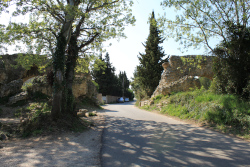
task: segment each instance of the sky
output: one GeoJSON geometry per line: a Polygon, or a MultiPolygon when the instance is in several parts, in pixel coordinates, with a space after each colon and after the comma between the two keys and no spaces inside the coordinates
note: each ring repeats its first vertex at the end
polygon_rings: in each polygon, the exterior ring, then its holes
{"type": "MultiPolygon", "coordinates": [[[[110,41],[113,46],[105,48],[108,53],[110,57],[110,61],[116,69],[116,73],[119,73],[119,71],[126,71],[127,76],[130,80],[132,76],[133,78],[133,73],[136,67],[139,63],[138,57],[139,53],[145,53],[145,49],[142,43],[145,43],[147,38],[149,34],[149,28],[148,19],[151,15],[154,10],[156,19],[161,16],[166,12],[166,16],[170,19],[175,19],[175,11],[170,9],[164,9],[160,4],[163,0],[134,0],[134,6],[132,7],[133,13],[136,19],[135,26],[129,26],[125,28],[125,33],[127,37],[126,39],[121,39],[118,41],[115,39],[110,41]]],[[[187,52],[183,53],[177,49],[181,46],[173,39],[166,39],[162,45],[164,50],[165,54],[170,55],[180,55],[203,54],[205,50],[197,50],[191,49],[187,52]]]]}
{"type": "MultiPolygon", "coordinates": [[[[166,12],[166,16],[169,19],[175,19],[175,13],[174,9],[165,9],[159,4],[164,0],[134,0],[134,4],[132,8],[134,17],[135,15],[136,21],[135,26],[127,26],[124,32],[128,38],[124,39],[124,38],[118,40],[114,39],[107,42],[104,46],[108,46],[108,43],[112,43],[112,46],[106,47],[105,48],[108,53],[110,57],[110,61],[115,68],[117,75],[121,71],[125,71],[129,79],[133,78],[133,73],[136,67],[139,63],[138,57],[139,53],[144,53],[145,49],[142,43],[145,43],[147,38],[149,34],[149,27],[148,20],[154,10],[156,19],[161,16],[166,12]]],[[[166,55],[178,55],[203,54],[205,50],[195,50],[191,49],[187,52],[183,53],[177,49],[181,47],[178,43],[173,40],[175,39],[166,39],[162,45],[166,55]]],[[[10,18],[6,16],[0,16],[0,19],[2,23],[8,24],[10,18]]],[[[24,23],[27,19],[23,17],[17,19],[19,21],[23,20],[24,23]]],[[[9,54],[11,54],[12,50],[9,50],[9,54]]]]}

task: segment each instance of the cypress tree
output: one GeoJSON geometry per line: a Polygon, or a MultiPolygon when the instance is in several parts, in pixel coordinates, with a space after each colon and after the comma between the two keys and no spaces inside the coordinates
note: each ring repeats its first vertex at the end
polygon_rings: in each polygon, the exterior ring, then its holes
{"type": "Polygon", "coordinates": [[[160,31],[157,26],[157,23],[155,19],[154,10],[149,21],[150,25],[150,32],[145,44],[142,45],[145,47],[145,54],[139,53],[140,55],[138,56],[139,60],[139,66],[137,66],[137,77],[139,77],[140,87],[147,92],[147,96],[149,96],[150,97],[153,93],[156,87],[158,86],[162,71],[163,71],[162,64],[163,60],[162,59],[165,55],[163,49],[160,45],[164,40],[160,35],[160,31]]]}

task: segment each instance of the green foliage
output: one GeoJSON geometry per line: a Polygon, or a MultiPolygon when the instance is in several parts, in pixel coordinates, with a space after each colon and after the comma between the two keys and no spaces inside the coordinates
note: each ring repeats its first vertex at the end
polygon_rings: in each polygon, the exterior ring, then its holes
{"type": "Polygon", "coordinates": [[[131,102],[134,98],[134,94],[132,90],[131,89],[127,89],[125,93],[125,97],[128,97],[131,102]]]}
{"type": "Polygon", "coordinates": [[[99,93],[99,84],[97,83],[93,80],[92,81],[96,88],[99,93]]]}
{"type": "Polygon", "coordinates": [[[139,60],[139,66],[136,67],[137,72],[138,82],[139,87],[147,93],[147,96],[151,96],[153,93],[156,87],[158,86],[162,71],[163,71],[162,65],[163,61],[162,59],[165,55],[161,46],[159,46],[163,41],[162,37],[160,35],[160,31],[158,30],[157,23],[155,19],[154,12],[152,12],[152,13],[149,23],[150,21],[150,31],[145,46],[144,44],[145,50],[145,54],[140,54],[140,56],[138,56],[139,60]]]}
{"type": "MultiPolygon", "coordinates": [[[[29,14],[29,23],[14,23],[10,22],[9,26],[5,29],[4,38],[0,38],[0,43],[8,41],[9,46],[19,42],[24,43],[26,48],[18,48],[22,50],[28,49],[28,53],[46,53],[50,58],[53,53],[53,63],[55,74],[54,76],[61,76],[54,80],[54,94],[64,89],[64,83],[57,82],[61,79],[68,82],[70,79],[64,77],[64,69],[73,66],[74,71],[75,65],[70,65],[66,67],[65,62],[65,49],[68,48],[67,53],[74,52],[74,55],[68,55],[67,63],[74,63],[80,56],[79,64],[76,69],[77,71],[87,71],[92,57],[85,52],[91,49],[102,51],[102,43],[112,38],[121,37],[125,37],[124,30],[124,25],[133,24],[135,21],[130,8],[133,4],[133,0],[121,0],[117,1],[107,0],[95,1],[91,0],[81,1],[75,1],[71,0],[67,1],[51,1],[45,0],[43,1],[34,1],[16,2],[16,9],[13,13],[13,17],[21,15],[25,15],[29,14]],[[74,38],[73,43],[78,44],[73,47],[68,41],[74,38]]],[[[57,115],[60,111],[57,111],[62,105],[52,103],[58,108],[52,111],[53,115],[57,115]]]]}
{"type": "Polygon", "coordinates": [[[44,130],[46,126],[50,126],[48,122],[48,121],[50,118],[50,116],[51,106],[50,106],[45,102],[34,102],[36,103],[31,103],[24,109],[29,111],[29,113],[27,121],[20,126],[22,135],[23,137],[27,137],[31,135],[35,136],[40,134],[43,133],[44,130]]]}
{"type": "Polygon", "coordinates": [[[17,67],[16,68],[20,66],[21,66],[27,70],[29,70],[35,65],[37,66],[40,72],[44,72],[47,64],[46,61],[48,61],[48,60],[46,55],[41,55],[27,54],[23,54],[19,53],[15,61],[17,62],[17,65],[13,67],[17,67]]]}
{"type": "MultiPolygon", "coordinates": [[[[104,96],[107,95],[116,95],[117,93],[118,83],[118,79],[115,74],[115,69],[110,62],[109,54],[107,52],[104,60],[101,55],[99,58],[100,59],[96,61],[96,65],[93,65],[96,66],[99,64],[100,64],[99,68],[97,68],[93,69],[92,74],[93,77],[96,83],[98,83],[99,87],[99,92],[103,94],[104,96]]],[[[120,92],[119,94],[121,94],[120,92]]]]}
{"type": "Polygon", "coordinates": [[[216,124],[217,128],[227,129],[233,132],[238,134],[242,133],[245,134],[249,134],[250,126],[250,105],[249,101],[242,100],[236,96],[232,95],[228,95],[218,94],[213,93],[209,90],[202,89],[198,90],[188,92],[180,92],[173,95],[169,97],[161,95],[157,96],[153,99],[154,101],[154,105],[145,107],[143,108],[151,111],[154,107],[154,110],[159,110],[156,105],[162,104],[161,113],[173,116],[179,117],[182,119],[189,119],[194,120],[201,123],[208,123],[215,126],[216,124]]]}
{"type": "Polygon", "coordinates": [[[212,81],[209,79],[205,77],[199,77],[199,79],[201,86],[202,86],[207,90],[210,88],[211,84],[212,81]]]}
{"type": "Polygon", "coordinates": [[[241,30],[245,27],[238,25],[234,25],[230,22],[228,22],[227,37],[231,41],[227,42],[223,42],[215,49],[214,53],[217,57],[214,60],[214,68],[215,78],[217,82],[215,83],[218,91],[222,93],[227,93],[236,94],[241,96],[245,98],[248,98],[250,94],[249,91],[243,91],[247,88],[250,81],[250,47],[249,49],[250,41],[250,28],[248,28],[244,31],[241,30]]]}
{"type": "MultiPolygon", "coordinates": [[[[144,100],[149,98],[149,96],[148,96],[146,91],[141,88],[140,82],[140,78],[138,76],[137,69],[135,69],[134,73],[134,77],[132,79],[131,86],[137,100],[137,102],[140,101],[144,100]]],[[[136,104],[137,106],[137,103],[136,104]]]]}
{"type": "Polygon", "coordinates": [[[33,83],[32,82],[33,80],[30,81],[30,82],[23,84],[21,89],[24,91],[27,91],[31,86],[32,88],[33,83]]]}
{"type": "MultiPolygon", "coordinates": [[[[165,15],[159,19],[160,25],[165,31],[164,32],[167,37],[173,37],[183,45],[183,50],[189,47],[193,47],[198,48],[203,45],[204,46],[212,51],[214,50],[211,45],[214,41],[209,39],[216,38],[224,41],[224,42],[228,41],[225,35],[227,25],[226,21],[230,21],[237,25],[245,25],[245,27],[249,26],[249,19],[250,17],[248,1],[221,0],[219,1],[195,0],[164,0],[161,4],[163,7],[168,8],[174,7],[178,12],[174,20],[167,19],[165,15]]],[[[243,28],[242,31],[246,31],[243,28]]]]}
{"type": "Polygon", "coordinates": [[[115,73],[115,69],[110,62],[109,54],[107,53],[106,52],[105,59],[102,58],[102,55],[100,55],[98,60],[96,60],[93,67],[92,74],[94,80],[99,86],[99,92],[104,96],[106,95],[121,96],[130,97],[128,98],[133,99],[133,92],[130,90],[129,89],[130,82],[128,79],[125,70],[124,72],[120,72],[118,76],[115,73]]]}
{"type": "Polygon", "coordinates": [[[156,104],[160,102],[160,100],[165,96],[161,94],[156,96],[153,98],[154,103],[156,103],[156,104]]]}
{"type": "Polygon", "coordinates": [[[96,113],[91,112],[90,111],[89,116],[97,116],[96,113]]]}

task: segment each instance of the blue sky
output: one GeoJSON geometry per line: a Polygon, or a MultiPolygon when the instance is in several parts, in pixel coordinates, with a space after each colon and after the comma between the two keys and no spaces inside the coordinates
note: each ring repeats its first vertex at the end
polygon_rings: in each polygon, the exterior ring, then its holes
{"type": "MultiPolygon", "coordinates": [[[[105,47],[110,56],[110,60],[113,65],[116,69],[116,72],[122,71],[126,71],[127,75],[129,79],[133,76],[134,69],[139,63],[137,56],[139,55],[139,52],[144,53],[145,49],[142,44],[143,42],[144,44],[149,34],[149,28],[148,19],[151,15],[152,11],[154,10],[156,19],[161,15],[163,15],[166,11],[166,16],[170,19],[175,19],[175,11],[172,9],[167,9],[163,10],[162,6],[160,6],[161,0],[134,0],[133,13],[136,19],[136,26],[130,26],[126,27],[125,32],[127,39],[120,39],[120,41],[115,40],[111,40],[112,46],[110,47],[105,47]]],[[[203,54],[205,50],[196,50],[190,49],[189,52],[183,53],[177,49],[181,46],[173,39],[169,39],[164,41],[162,45],[166,55],[178,55],[199,54],[203,54]]]]}

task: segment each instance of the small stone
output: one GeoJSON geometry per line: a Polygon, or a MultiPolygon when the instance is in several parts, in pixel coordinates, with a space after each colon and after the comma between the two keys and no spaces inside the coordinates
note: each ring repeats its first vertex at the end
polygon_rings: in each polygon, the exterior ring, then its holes
{"type": "Polygon", "coordinates": [[[85,113],[85,116],[88,117],[89,117],[89,112],[85,113]]]}
{"type": "Polygon", "coordinates": [[[79,109],[79,112],[85,113],[89,111],[86,109],[79,109]]]}

